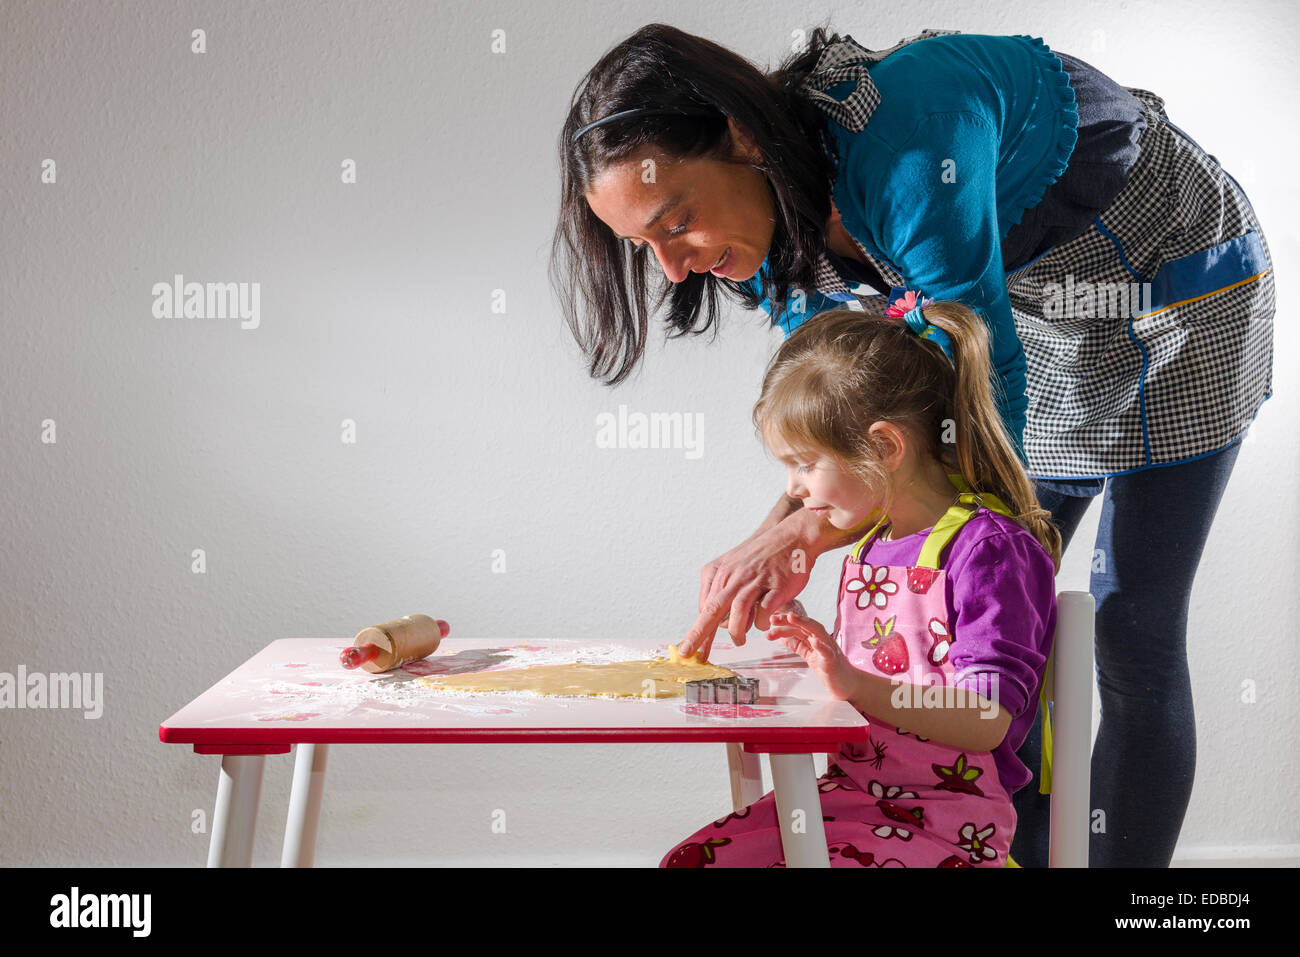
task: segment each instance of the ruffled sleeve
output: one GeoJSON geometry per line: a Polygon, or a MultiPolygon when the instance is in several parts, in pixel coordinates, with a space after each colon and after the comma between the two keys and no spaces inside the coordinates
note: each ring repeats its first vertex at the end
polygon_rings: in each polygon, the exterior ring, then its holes
{"type": "Polygon", "coordinates": [[[1069,76],[1061,62],[1040,37],[1022,35],[1017,38],[1026,41],[1040,62],[1042,88],[1039,102],[1034,112],[1037,117],[1052,116],[1051,142],[1043,160],[1035,165],[1033,174],[1025,179],[1018,190],[1003,200],[1004,215],[1001,230],[1002,237],[1021,221],[1026,210],[1037,205],[1045,192],[1065,171],[1077,141],[1079,117],[1076,96],[1070,85],[1069,76]]]}

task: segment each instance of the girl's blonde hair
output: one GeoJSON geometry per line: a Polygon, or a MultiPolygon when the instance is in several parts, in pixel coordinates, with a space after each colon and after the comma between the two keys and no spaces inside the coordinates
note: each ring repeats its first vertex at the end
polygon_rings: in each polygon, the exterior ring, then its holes
{"type": "Polygon", "coordinates": [[[793,448],[819,450],[835,459],[885,500],[881,510],[887,514],[892,485],[881,463],[882,451],[868,431],[873,422],[886,421],[900,427],[948,472],[958,472],[973,491],[994,493],[1007,505],[1015,521],[1034,535],[1051,557],[1059,572],[1062,539],[1049,511],[1040,507],[1032,484],[1004,426],[994,400],[989,335],[982,319],[958,302],[937,302],[922,309],[926,319],[949,336],[955,360],[952,364],[933,340],[919,338],[902,320],[886,317],[884,296],[861,298],[865,312],[839,307],[818,314],[796,328],[769,363],[752,417],[760,436],[779,435],[793,448]]]}

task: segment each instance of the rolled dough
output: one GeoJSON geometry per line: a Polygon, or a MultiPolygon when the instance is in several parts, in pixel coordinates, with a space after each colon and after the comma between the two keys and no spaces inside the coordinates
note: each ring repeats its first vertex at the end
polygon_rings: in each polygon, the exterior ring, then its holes
{"type": "Polygon", "coordinates": [[[684,682],[736,676],[730,669],[699,661],[698,654],[682,659],[675,645],[669,648],[669,657],[594,665],[577,663],[528,667],[459,675],[422,677],[416,680],[430,688],[472,692],[529,692],[543,695],[664,698],[684,695],[684,682]]]}

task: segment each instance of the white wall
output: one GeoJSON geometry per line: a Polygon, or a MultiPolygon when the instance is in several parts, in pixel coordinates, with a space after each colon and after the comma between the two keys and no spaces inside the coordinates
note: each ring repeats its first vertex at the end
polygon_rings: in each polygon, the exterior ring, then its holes
{"type": "MultiPolygon", "coordinates": [[[[782,489],[783,471],[763,455],[748,422],[764,362],[781,337],[736,307],[717,341],[654,339],[642,375],[614,392],[587,379],[545,277],[558,194],[556,139],[574,85],[604,51],[646,22],[665,21],[728,45],[763,65],[779,61],[794,30],[823,20],[878,49],[928,27],[1035,35],[1167,100],[1169,115],[1223,161],[1253,197],[1281,275],[1274,396],[1263,408],[1226,491],[1192,600],[1191,664],[1197,704],[1198,774],[1178,857],[1295,855],[1300,802],[1284,768],[1296,758],[1297,336],[1286,303],[1297,259],[1294,174],[1297,23],[1289,4],[1196,2],[835,4],[717,0],[711,3],[3,2],[0,6],[0,271],[0,454],[4,507],[0,514],[0,670],[103,672],[107,704],[98,721],[67,711],[0,711],[0,865],[200,865],[208,836],[190,832],[193,810],[211,811],[219,759],[157,742],[157,724],[273,638],[352,635],[362,626],[416,610],[448,619],[459,636],[611,640],[649,647],[679,638],[695,618],[699,568],[753,530],[782,489]],[[193,281],[261,283],[261,324],[154,318],[151,286],[178,273],[193,281]],[[703,414],[705,452],[597,449],[595,417],[622,404],[636,411],[703,414]],[[357,445],[340,442],[341,419],[358,422],[357,445]],[[358,184],[339,183],[344,159],[358,163],[358,184]],[[508,574],[491,573],[491,550],[506,551],[508,574]],[[207,574],[190,573],[194,548],[206,549],[207,574]],[[207,53],[189,52],[193,29],[206,30],[207,53]],[[492,290],[506,290],[507,314],[490,312],[492,290]],[[45,159],[57,162],[57,184],[39,181],[45,159]],[[40,441],[43,420],[56,420],[57,444],[40,441]],[[489,52],[494,29],[505,30],[507,53],[489,52]],[[1257,682],[1257,702],[1241,702],[1245,680],[1257,682]]],[[[323,865],[400,862],[653,864],[677,840],[729,809],[721,746],[334,747],[317,860],[323,865]],[[491,809],[507,809],[511,833],[491,834],[491,809]]],[[[255,863],[277,864],[292,757],[269,757],[255,863]]],[[[1095,504],[1061,573],[1060,588],[1085,588],[1095,504]]],[[[838,562],[823,559],[803,600],[830,617],[838,562]]]]}

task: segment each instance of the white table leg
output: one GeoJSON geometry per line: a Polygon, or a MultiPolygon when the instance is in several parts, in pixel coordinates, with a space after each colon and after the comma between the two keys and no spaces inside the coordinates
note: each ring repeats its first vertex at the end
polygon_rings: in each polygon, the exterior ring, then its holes
{"type": "Polygon", "coordinates": [[[253,843],[265,760],[264,754],[244,755],[224,754],[222,759],[207,867],[251,867],[253,843]]]}
{"type": "Polygon", "coordinates": [[[299,743],[296,747],[296,756],[282,856],[281,867],[314,867],[314,853],[328,752],[328,744],[299,743]]]}
{"type": "Polygon", "coordinates": [[[734,811],[738,811],[760,799],[763,795],[760,760],[758,754],[745,751],[743,743],[729,742],[726,745],[734,811]]]}
{"type": "Polygon", "coordinates": [[[818,787],[812,757],[809,753],[783,754],[771,753],[769,757],[774,786],[778,820],[787,867],[829,867],[829,857],[818,787]],[[796,812],[800,812],[801,831],[795,831],[796,812]]]}

